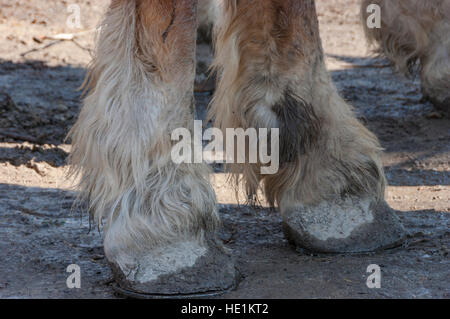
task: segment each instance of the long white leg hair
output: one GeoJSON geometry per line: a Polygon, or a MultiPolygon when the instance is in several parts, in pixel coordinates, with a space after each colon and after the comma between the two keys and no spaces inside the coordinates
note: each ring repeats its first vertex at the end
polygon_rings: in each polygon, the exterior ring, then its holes
{"type": "Polygon", "coordinates": [[[218,223],[214,194],[208,182],[208,168],[202,164],[174,164],[171,159],[171,133],[173,129],[182,127],[189,128],[192,120],[196,19],[192,18],[195,7],[195,0],[178,0],[176,8],[170,1],[113,0],[103,21],[97,44],[96,55],[91,64],[87,84],[88,94],[76,123],[70,132],[73,148],[70,158],[73,174],[80,177],[80,188],[84,198],[88,201],[91,214],[97,223],[106,222],[105,249],[108,259],[120,262],[121,256],[184,238],[201,238],[205,232],[214,232],[218,223]]]}

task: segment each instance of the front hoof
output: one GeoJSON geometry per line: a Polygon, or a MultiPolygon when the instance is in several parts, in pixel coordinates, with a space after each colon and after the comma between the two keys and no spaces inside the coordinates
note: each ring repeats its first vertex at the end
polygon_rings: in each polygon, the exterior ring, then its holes
{"type": "Polygon", "coordinates": [[[182,244],[177,247],[170,247],[150,254],[145,257],[140,258],[133,270],[126,269],[113,262],[109,262],[115,282],[114,288],[115,292],[124,297],[140,299],[166,299],[211,297],[221,295],[234,289],[238,281],[238,274],[231,256],[226,252],[222,246],[212,242],[208,247],[200,250],[196,248],[193,255],[188,245],[182,244]]]}
{"type": "Polygon", "coordinates": [[[297,246],[314,252],[331,253],[359,253],[391,248],[402,244],[406,237],[406,233],[402,225],[392,209],[388,206],[384,200],[377,202],[369,199],[363,200],[355,198],[347,198],[345,199],[337,199],[331,202],[324,202],[316,206],[300,205],[290,209],[282,210],[283,228],[285,235],[289,241],[297,246]]]}

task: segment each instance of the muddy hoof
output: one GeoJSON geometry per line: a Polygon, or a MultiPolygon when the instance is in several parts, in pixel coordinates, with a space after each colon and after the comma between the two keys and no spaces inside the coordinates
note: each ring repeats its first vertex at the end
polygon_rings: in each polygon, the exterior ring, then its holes
{"type": "Polygon", "coordinates": [[[353,198],[346,198],[324,203],[314,206],[300,205],[293,209],[282,210],[283,222],[283,229],[286,237],[294,245],[314,252],[331,253],[356,253],[373,251],[395,247],[403,243],[406,237],[406,232],[392,209],[383,201],[377,203],[368,199],[364,200],[353,198]]]}
{"type": "MultiPolygon", "coordinates": [[[[205,253],[195,259],[195,263],[191,266],[177,269],[173,272],[160,274],[159,270],[160,266],[142,266],[147,262],[143,261],[134,272],[133,280],[130,279],[130,274],[125,275],[119,266],[115,263],[109,262],[115,282],[113,286],[114,291],[124,297],[140,299],[156,299],[197,298],[218,296],[232,290],[236,287],[238,280],[238,274],[231,256],[225,252],[223,248],[216,244],[212,244],[207,248],[205,253]],[[137,275],[140,271],[141,275],[137,275]]],[[[163,256],[159,255],[155,263],[160,263],[161,260],[165,261],[168,265],[173,263],[170,256],[163,256]]],[[[175,256],[171,258],[180,258],[175,256]]]]}

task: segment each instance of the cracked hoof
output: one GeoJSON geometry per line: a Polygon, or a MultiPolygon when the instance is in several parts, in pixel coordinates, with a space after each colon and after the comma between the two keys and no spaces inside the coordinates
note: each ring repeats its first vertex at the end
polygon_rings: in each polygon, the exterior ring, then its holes
{"type": "Polygon", "coordinates": [[[115,282],[114,290],[119,294],[125,297],[141,299],[192,298],[210,297],[220,295],[234,289],[237,284],[238,273],[231,256],[225,252],[224,248],[214,243],[209,244],[207,248],[191,242],[187,242],[158,249],[140,258],[135,258],[139,261],[131,266],[127,265],[121,267],[115,262],[109,262],[115,282]]]}
{"type": "Polygon", "coordinates": [[[383,200],[377,203],[368,199],[347,198],[322,203],[315,206],[299,205],[294,208],[282,210],[283,228],[285,235],[292,244],[310,251],[328,253],[354,253],[367,252],[390,248],[400,245],[404,242],[406,235],[405,231],[394,211],[383,200]]]}

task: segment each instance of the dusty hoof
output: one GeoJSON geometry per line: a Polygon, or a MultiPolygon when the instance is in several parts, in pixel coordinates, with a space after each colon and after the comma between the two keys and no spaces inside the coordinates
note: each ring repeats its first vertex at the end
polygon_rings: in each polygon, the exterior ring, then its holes
{"type": "Polygon", "coordinates": [[[115,292],[125,297],[141,299],[192,298],[210,297],[220,295],[234,289],[237,284],[238,273],[235,267],[231,256],[226,253],[223,248],[213,243],[207,248],[203,254],[197,257],[193,265],[177,269],[175,271],[161,274],[161,261],[165,262],[169,266],[175,264],[171,258],[180,258],[180,256],[174,255],[170,256],[164,253],[156,256],[154,265],[151,257],[155,257],[155,253],[147,259],[153,264],[145,266],[146,261],[142,260],[137,269],[133,270],[133,279],[130,279],[130,273],[126,276],[119,266],[115,263],[109,262],[115,282],[114,288],[115,292]]]}
{"type": "Polygon", "coordinates": [[[333,253],[353,253],[366,252],[395,247],[403,243],[406,236],[405,231],[398,218],[390,207],[383,201],[378,203],[368,200],[362,200],[354,198],[347,198],[324,203],[314,206],[301,205],[295,208],[282,211],[283,221],[283,229],[286,237],[294,245],[314,252],[333,253]]]}

